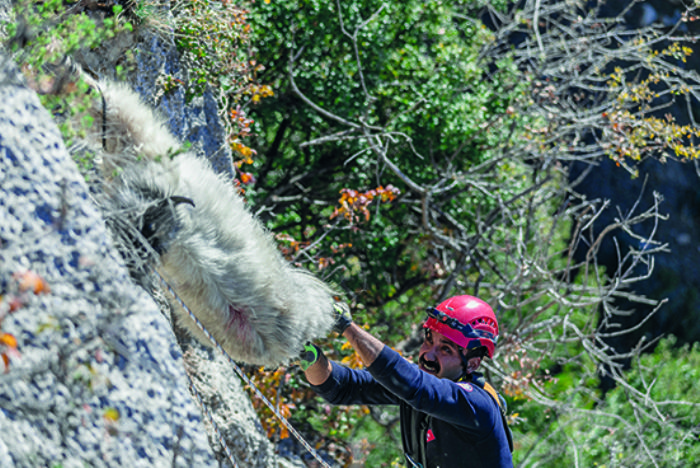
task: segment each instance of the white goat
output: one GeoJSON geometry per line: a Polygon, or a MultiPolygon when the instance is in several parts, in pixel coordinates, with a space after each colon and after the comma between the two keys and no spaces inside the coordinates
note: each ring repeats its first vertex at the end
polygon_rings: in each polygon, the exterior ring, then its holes
{"type": "MultiPolygon", "coordinates": [[[[232,181],[216,174],[207,160],[187,151],[178,152],[182,145],[170,132],[162,119],[127,86],[104,82],[97,85],[104,101],[96,100],[93,140],[101,156],[104,192],[99,198],[105,212],[118,239],[130,239],[133,249],[135,236],[143,240],[141,232],[159,255],[159,262],[152,262],[205,327],[234,359],[257,365],[277,366],[297,356],[304,343],[327,334],[334,322],[332,290],[305,270],[292,267],[279,253],[271,236],[249,212],[232,181]]],[[[210,342],[178,304],[173,304],[179,323],[206,345],[210,342]]]]}

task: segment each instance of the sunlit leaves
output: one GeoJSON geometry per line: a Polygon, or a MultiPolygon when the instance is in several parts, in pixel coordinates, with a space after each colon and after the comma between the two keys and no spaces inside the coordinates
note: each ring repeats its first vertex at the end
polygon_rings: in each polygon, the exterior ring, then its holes
{"type": "Polygon", "coordinates": [[[132,29],[132,25],[121,18],[123,8],[119,4],[113,7],[113,17],[106,17],[98,27],[98,21],[90,17],[83,11],[62,0],[52,0],[45,2],[14,2],[11,21],[5,24],[7,35],[3,40],[14,39],[11,43],[12,51],[18,55],[20,63],[34,74],[43,73],[42,68],[45,64],[60,62],[67,56],[82,48],[95,46],[105,39],[116,35],[119,31],[132,29]],[[26,39],[26,44],[19,46],[26,39]]]}
{"type": "Polygon", "coordinates": [[[14,274],[13,277],[18,283],[19,292],[29,291],[35,294],[46,293],[50,293],[50,288],[47,282],[39,275],[31,270],[24,271],[14,274]]]}
{"type": "Polygon", "coordinates": [[[331,215],[331,219],[338,216],[342,216],[351,223],[356,223],[362,220],[369,221],[370,215],[369,207],[371,202],[376,198],[383,203],[389,202],[393,200],[400,194],[399,190],[391,185],[386,187],[380,186],[374,189],[363,192],[359,192],[355,190],[344,188],[341,191],[341,197],[338,201],[339,205],[331,215]]]}
{"type": "Polygon", "coordinates": [[[104,410],[103,415],[104,419],[109,422],[113,423],[117,422],[120,418],[120,413],[117,409],[112,407],[109,407],[104,410]]]}
{"type": "Polygon", "coordinates": [[[8,372],[10,368],[10,356],[13,352],[17,353],[17,342],[16,338],[12,335],[8,333],[2,332],[0,329],[0,357],[2,360],[5,372],[8,372]]]}
{"type": "Polygon", "coordinates": [[[119,5],[112,6],[112,16],[108,15],[100,20],[88,15],[85,10],[62,0],[50,0],[52,1],[34,3],[25,1],[14,2],[10,20],[3,25],[7,35],[2,38],[3,42],[8,41],[11,49],[24,71],[31,78],[41,82],[45,77],[44,66],[48,64],[56,65],[72,54],[81,49],[94,47],[123,31],[131,31],[134,27],[122,17],[123,7],[119,5]]]}
{"type": "MultiPolygon", "coordinates": [[[[270,401],[274,403],[276,408],[285,419],[289,418],[296,408],[294,403],[295,399],[299,399],[305,391],[294,388],[289,396],[285,396],[282,392],[284,388],[290,381],[291,376],[287,367],[280,367],[274,370],[266,370],[262,368],[257,369],[255,374],[259,382],[258,388],[266,397],[270,401]]],[[[254,398],[252,402],[260,417],[262,425],[270,439],[282,440],[289,437],[289,431],[267,405],[259,398],[254,398]]]]}
{"type": "MultiPolygon", "coordinates": [[[[656,466],[695,466],[700,461],[699,400],[694,387],[700,367],[700,350],[698,346],[677,346],[674,338],[661,340],[654,352],[635,359],[627,373],[627,383],[612,389],[603,399],[591,381],[586,391],[580,391],[581,369],[575,366],[566,366],[558,377],[555,388],[560,399],[568,401],[566,410],[559,413],[542,414],[541,410],[533,405],[524,407],[522,417],[529,419],[521,422],[520,428],[532,430],[523,434],[525,442],[540,437],[539,428],[546,424],[550,426],[550,435],[545,443],[532,445],[535,454],[529,460],[548,459],[547,467],[562,468],[569,466],[574,456],[581,466],[648,466],[648,454],[653,453],[656,466]],[[644,437],[639,437],[633,427],[639,423],[644,429],[644,437]]],[[[516,458],[522,458],[524,453],[516,453],[516,458]]]]}
{"type": "MultiPolygon", "coordinates": [[[[601,144],[611,158],[634,173],[633,163],[648,157],[657,157],[663,161],[669,156],[684,160],[697,158],[700,154],[698,143],[700,136],[700,128],[691,124],[679,124],[675,116],[670,113],[659,116],[658,103],[662,95],[687,96],[691,93],[689,86],[677,76],[672,76],[668,70],[654,71],[642,79],[618,66],[609,77],[607,85],[611,93],[616,95],[611,107],[601,115],[609,123],[603,127],[603,136],[601,144]]],[[[647,65],[653,70],[657,70],[663,58],[668,57],[685,62],[686,57],[692,53],[692,49],[674,42],[663,50],[647,50],[647,65]]],[[[645,43],[637,40],[638,47],[644,52],[645,43]]]]}
{"type": "MultiPolygon", "coordinates": [[[[83,4],[59,0],[40,2],[22,0],[13,3],[8,15],[0,18],[0,39],[24,74],[30,87],[38,93],[43,105],[59,118],[59,128],[69,147],[76,136],[84,137],[85,130],[92,125],[92,118],[85,114],[87,103],[92,97],[87,95],[87,85],[70,72],[67,59],[77,52],[94,48],[119,34],[127,34],[134,29],[126,19],[121,5],[111,5],[111,11],[95,12],[83,4]]],[[[83,169],[91,167],[92,161],[85,157],[77,161],[83,169]]],[[[132,57],[130,53],[125,53],[124,60],[132,57]]],[[[123,69],[119,66],[116,71],[120,73],[123,69]]]]}

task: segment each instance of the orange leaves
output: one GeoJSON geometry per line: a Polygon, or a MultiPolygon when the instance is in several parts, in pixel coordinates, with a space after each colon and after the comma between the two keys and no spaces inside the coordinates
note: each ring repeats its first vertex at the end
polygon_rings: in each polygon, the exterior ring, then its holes
{"type": "MultiPolygon", "coordinates": [[[[362,361],[358,353],[353,351],[353,353],[349,355],[342,358],[340,362],[344,365],[351,368],[356,369],[363,367],[362,361]]],[[[342,346],[340,350],[347,351],[353,348],[352,347],[349,342],[345,341],[342,346]]]]}
{"type": "MultiPolygon", "coordinates": [[[[8,294],[4,296],[0,296],[0,325],[7,314],[15,312],[25,305],[29,299],[28,294],[46,294],[50,292],[50,288],[47,282],[38,274],[29,270],[17,272],[11,276],[15,283],[10,286],[18,294],[8,294]]],[[[4,366],[4,371],[8,373],[9,369],[11,356],[19,357],[18,346],[18,341],[14,335],[4,332],[0,327],[0,358],[4,366]]]]}
{"type": "Polygon", "coordinates": [[[333,244],[331,247],[331,251],[334,253],[338,253],[347,248],[351,248],[352,247],[352,243],[343,243],[339,244],[333,244]]]}
{"type": "Polygon", "coordinates": [[[235,162],[236,167],[240,167],[244,164],[252,164],[253,162],[252,156],[256,154],[256,151],[246,146],[239,141],[233,141],[230,145],[232,150],[243,158],[235,162]]]}
{"type": "Polygon", "coordinates": [[[518,370],[510,373],[503,386],[503,391],[507,396],[519,399],[528,399],[525,392],[529,388],[532,378],[532,374],[524,374],[522,371],[518,370]]]}
{"type": "Polygon", "coordinates": [[[5,370],[5,372],[9,372],[9,358],[7,354],[7,353],[4,352],[0,354],[0,358],[2,359],[5,370]]]}
{"type": "Polygon", "coordinates": [[[253,165],[253,156],[257,154],[255,150],[243,144],[241,140],[251,135],[251,127],[255,120],[248,118],[239,105],[235,109],[231,110],[229,115],[232,126],[237,130],[231,130],[229,137],[229,143],[232,151],[242,158],[235,161],[234,165],[239,176],[238,180],[241,185],[247,185],[255,182],[255,178],[252,173],[246,172],[241,169],[244,164],[253,165]]]}
{"type": "Polygon", "coordinates": [[[245,185],[255,183],[256,180],[254,175],[241,169],[244,164],[253,164],[252,155],[256,154],[256,151],[238,142],[233,142],[231,145],[232,149],[240,154],[244,158],[233,163],[238,175],[238,180],[240,184],[245,185]]]}
{"type": "MultiPolygon", "coordinates": [[[[345,257],[346,256],[343,251],[348,248],[352,248],[352,243],[342,243],[338,244],[334,242],[330,247],[332,253],[341,257],[345,257]]],[[[319,270],[322,270],[332,265],[336,264],[336,259],[332,256],[328,257],[321,257],[317,259],[319,270]]]]}
{"type": "Polygon", "coordinates": [[[272,88],[268,85],[251,85],[247,91],[248,93],[252,95],[251,99],[253,103],[257,104],[263,98],[270,97],[274,95],[272,88]]]}
{"type": "Polygon", "coordinates": [[[296,240],[295,238],[288,234],[282,233],[278,233],[275,237],[278,241],[282,242],[279,247],[281,251],[285,258],[290,259],[294,256],[299,252],[300,248],[308,246],[310,242],[301,242],[296,240]]]}
{"type": "MultiPolygon", "coordinates": [[[[278,233],[275,237],[279,242],[278,247],[285,258],[291,261],[303,250],[311,245],[311,241],[299,241],[289,234],[283,233],[278,233]]],[[[322,270],[337,263],[334,257],[338,255],[344,257],[345,255],[344,250],[352,247],[351,243],[334,243],[329,246],[331,251],[334,256],[322,257],[316,256],[313,257],[319,269],[322,270]]]]}
{"type": "Polygon", "coordinates": [[[12,278],[18,281],[20,292],[30,291],[36,294],[45,293],[49,293],[50,289],[46,281],[36,273],[31,271],[25,271],[20,273],[15,273],[12,278]]]}
{"type": "Polygon", "coordinates": [[[324,269],[331,265],[335,264],[335,260],[333,258],[327,257],[320,257],[318,261],[319,269],[324,269]]]}
{"type": "Polygon", "coordinates": [[[47,282],[35,272],[27,270],[27,271],[13,273],[12,278],[14,281],[14,289],[20,294],[11,294],[3,300],[3,306],[0,310],[0,313],[7,312],[11,313],[19,309],[24,306],[28,299],[28,294],[31,293],[35,295],[50,293],[50,288],[47,282]]]}
{"type": "Polygon", "coordinates": [[[246,113],[242,110],[240,104],[235,109],[230,110],[230,119],[232,124],[238,128],[237,137],[245,137],[250,135],[251,131],[251,127],[255,120],[247,118],[246,113]]]}
{"type": "MultiPolygon", "coordinates": [[[[284,386],[289,383],[291,377],[285,366],[274,370],[266,370],[260,367],[255,373],[255,380],[259,382],[258,386],[260,390],[276,407],[282,416],[287,420],[292,414],[292,410],[296,408],[294,401],[300,401],[305,395],[298,390],[294,389],[287,399],[283,394],[284,386]]],[[[254,407],[260,416],[261,422],[267,434],[267,438],[272,438],[277,434],[279,439],[284,439],[289,437],[289,433],[287,429],[260,398],[253,398],[252,401],[254,407]]]]}
{"type": "Polygon", "coordinates": [[[252,135],[253,120],[247,117],[245,106],[258,104],[262,99],[275,95],[270,85],[258,83],[258,75],[265,67],[254,58],[251,37],[252,31],[248,21],[249,9],[241,7],[241,3],[228,0],[192,0],[182,3],[182,15],[177,15],[175,26],[175,39],[183,61],[188,63],[188,80],[184,83],[171,80],[166,89],[180,84],[184,85],[186,99],[201,95],[208,89],[216,90],[218,106],[221,110],[228,142],[235,158],[242,158],[234,163],[239,174],[236,183],[242,193],[243,186],[255,183],[253,173],[241,171],[241,164],[252,164],[255,151],[246,144],[246,138],[252,135]]]}
{"type": "Polygon", "coordinates": [[[340,215],[352,223],[358,223],[363,217],[365,222],[369,220],[370,214],[368,207],[373,200],[378,197],[381,202],[388,202],[392,201],[400,194],[399,190],[391,185],[387,185],[386,187],[380,186],[375,189],[364,192],[359,192],[355,190],[345,188],[340,191],[341,197],[338,202],[340,206],[336,208],[330,217],[332,219],[340,215]]]}
{"type": "Polygon", "coordinates": [[[0,332],[0,345],[12,348],[17,348],[17,342],[16,338],[12,335],[8,333],[0,332]]]}
{"type": "Polygon", "coordinates": [[[552,380],[546,368],[543,375],[541,367],[543,355],[539,354],[534,358],[528,354],[528,350],[520,344],[511,341],[501,352],[504,357],[505,364],[510,368],[510,372],[506,376],[502,387],[505,395],[518,399],[531,399],[528,395],[528,390],[533,386],[536,388],[542,388],[545,382],[552,380]]]}
{"type": "MultiPolygon", "coordinates": [[[[10,358],[10,354],[18,354],[17,347],[18,345],[17,340],[14,335],[4,332],[0,328],[0,358],[3,363],[4,371],[9,372],[10,358]]],[[[0,296],[0,326],[6,313],[11,313],[20,308],[24,304],[16,297],[12,297],[6,301],[4,296],[0,296]]]]}
{"type": "Polygon", "coordinates": [[[250,173],[244,172],[239,173],[239,177],[241,184],[249,184],[254,182],[255,180],[254,176],[250,173]]]}
{"type": "Polygon", "coordinates": [[[8,308],[8,312],[13,312],[17,310],[23,306],[24,304],[21,298],[17,296],[12,296],[7,300],[8,308]]]}
{"type": "Polygon", "coordinates": [[[10,362],[9,356],[12,354],[18,355],[17,346],[17,341],[15,337],[11,334],[0,331],[0,357],[3,362],[5,372],[9,372],[9,368],[10,362]]]}

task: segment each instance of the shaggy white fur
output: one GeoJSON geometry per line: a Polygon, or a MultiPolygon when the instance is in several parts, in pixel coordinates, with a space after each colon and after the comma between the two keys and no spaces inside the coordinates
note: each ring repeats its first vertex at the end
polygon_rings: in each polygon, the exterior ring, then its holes
{"type": "MultiPolygon", "coordinates": [[[[182,145],[169,131],[163,121],[128,87],[112,83],[99,83],[105,106],[97,100],[95,108],[94,142],[101,153],[106,195],[101,203],[120,221],[109,223],[114,229],[127,222],[134,234],[153,223],[154,237],[161,251],[158,269],[206,328],[235,360],[273,367],[295,358],[305,342],[326,335],[334,323],[332,290],[305,270],[295,268],[283,259],[270,235],[250,213],[232,182],[215,173],[208,161],[189,152],[177,152],[182,145]],[[193,203],[171,203],[172,196],[188,198],[193,203]],[[103,135],[102,126],[103,121],[107,124],[103,135]]],[[[178,304],[173,304],[179,323],[205,344],[212,345],[178,304]]],[[[125,238],[122,231],[115,238],[125,238]]]]}

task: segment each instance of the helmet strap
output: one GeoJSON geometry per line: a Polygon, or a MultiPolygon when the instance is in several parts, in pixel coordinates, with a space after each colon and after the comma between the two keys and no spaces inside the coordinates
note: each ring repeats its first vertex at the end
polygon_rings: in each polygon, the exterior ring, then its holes
{"type": "MultiPolygon", "coordinates": [[[[483,358],[485,354],[483,346],[478,348],[472,349],[465,352],[460,352],[459,354],[462,361],[463,374],[461,378],[465,378],[469,374],[468,369],[469,364],[469,360],[476,357],[483,358]]],[[[464,348],[460,348],[460,351],[465,351],[464,348]]]]}
{"type": "Polygon", "coordinates": [[[467,379],[468,375],[469,375],[467,371],[468,367],[468,360],[466,357],[465,353],[461,352],[459,354],[462,361],[462,375],[459,380],[467,379]]]}

